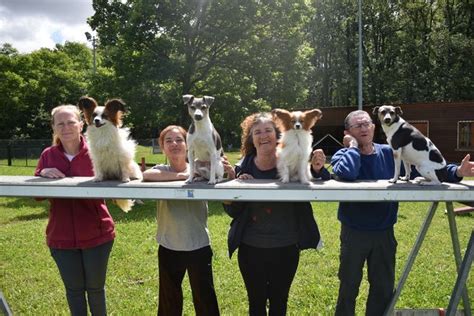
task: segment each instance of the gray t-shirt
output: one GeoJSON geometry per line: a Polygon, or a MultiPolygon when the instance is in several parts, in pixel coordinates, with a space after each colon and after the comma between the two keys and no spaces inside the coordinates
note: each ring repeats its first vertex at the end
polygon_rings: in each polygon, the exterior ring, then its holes
{"type": "MultiPolygon", "coordinates": [[[[174,200],[161,200],[157,202],[157,232],[156,239],[159,244],[169,249],[177,251],[192,251],[210,245],[209,231],[207,226],[208,206],[206,201],[174,200]]],[[[175,171],[168,165],[158,165],[153,168],[165,171],[175,171]]]]}

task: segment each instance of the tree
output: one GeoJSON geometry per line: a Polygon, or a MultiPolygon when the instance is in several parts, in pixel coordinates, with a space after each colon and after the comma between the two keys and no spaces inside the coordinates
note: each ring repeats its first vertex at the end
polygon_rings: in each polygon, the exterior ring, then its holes
{"type": "Polygon", "coordinates": [[[50,138],[49,113],[53,107],[62,104],[75,104],[81,95],[85,94],[90,83],[90,75],[85,66],[92,58],[89,48],[82,44],[66,42],[65,46],[59,45],[53,50],[44,48],[29,54],[19,54],[8,46],[4,45],[0,57],[0,72],[5,74],[5,80],[0,81],[0,110],[5,113],[9,115],[1,118],[0,138],[50,138]]]}
{"type": "Polygon", "coordinates": [[[117,2],[94,1],[95,15],[90,19],[90,24],[99,33],[101,49],[106,52],[108,65],[112,66],[117,76],[116,83],[124,93],[124,99],[133,100],[134,125],[143,127],[141,136],[149,137],[152,127],[149,122],[157,122],[162,117],[174,116],[175,123],[183,124],[188,121],[186,110],[181,103],[181,95],[188,93],[201,94],[211,94],[216,92],[205,90],[196,91],[196,85],[207,78],[212,69],[222,64],[227,52],[238,46],[240,41],[246,36],[246,26],[252,14],[248,14],[244,1],[172,1],[146,1],[134,0],[125,5],[117,2]],[[128,21],[127,25],[120,22],[128,21]]]}

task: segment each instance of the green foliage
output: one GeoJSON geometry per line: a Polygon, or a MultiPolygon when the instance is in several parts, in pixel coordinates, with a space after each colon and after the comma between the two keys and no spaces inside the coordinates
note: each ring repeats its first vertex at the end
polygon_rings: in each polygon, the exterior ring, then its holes
{"type": "Polygon", "coordinates": [[[91,53],[85,45],[74,43],[67,43],[63,46],[59,45],[53,50],[44,48],[29,54],[19,54],[5,46],[0,55],[0,72],[5,75],[5,80],[0,80],[0,112],[5,113],[0,119],[0,138],[50,138],[49,115],[52,108],[61,104],[75,104],[81,95],[86,94],[90,75],[84,66],[91,60],[91,53]]]}
{"type": "MultiPolygon", "coordinates": [[[[92,51],[82,44],[71,43],[22,55],[6,42],[0,49],[0,110],[8,115],[0,118],[0,138],[48,138],[48,114],[53,107],[62,103],[76,103],[79,96],[89,94],[102,103],[113,97],[121,97],[127,104],[130,113],[124,120],[135,138],[156,137],[160,130],[170,124],[189,125],[190,121],[182,101],[182,94],[211,95],[217,98],[210,114],[226,145],[237,147],[240,131],[239,124],[249,113],[276,108],[304,108],[354,105],[357,99],[358,39],[358,1],[340,0],[297,0],[291,1],[223,0],[203,1],[181,0],[174,1],[152,0],[93,0],[94,13],[88,22],[96,33],[97,68],[95,74],[92,69],[92,51]]],[[[472,35],[472,5],[463,0],[411,1],[391,1],[363,0],[363,95],[365,104],[424,102],[474,99],[474,43],[472,35]]]]}

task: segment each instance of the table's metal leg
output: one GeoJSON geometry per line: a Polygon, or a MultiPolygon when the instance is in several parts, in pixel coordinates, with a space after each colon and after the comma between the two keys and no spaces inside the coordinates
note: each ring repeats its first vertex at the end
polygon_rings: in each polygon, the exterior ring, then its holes
{"type": "Polygon", "coordinates": [[[6,316],[11,316],[13,315],[10,309],[2,292],[0,290],[0,314],[2,314],[6,316]]]}
{"type": "MultiPolygon", "coordinates": [[[[457,228],[454,211],[452,202],[446,202],[446,206],[451,237],[456,265],[457,271],[459,274],[462,260],[457,228]]],[[[472,315],[471,310],[469,298],[466,286],[462,290],[463,306],[464,304],[465,315],[470,316],[472,315]]]]}
{"type": "MultiPolygon", "coordinates": [[[[446,316],[456,315],[456,311],[461,295],[463,289],[466,289],[466,283],[471,267],[474,257],[474,231],[471,231],[471,234],[467,249],[462,263],[459,272],[447,310],[446,316]]],[[[465,312],[466,316],[469,312],[465,312]]]]}
{"type": "Polygon", "coordinates": [[[398,283],[397,288],[393,294],[392,298],[383,315],[392,315],[393,311],[402,289],[415,260],[426,234],[429,227],[433,218],[439,202],[433,202],[430,207],[427,214],[424,222],[421,227],[414,245],[406,262],[405,267],[398,283]]]}

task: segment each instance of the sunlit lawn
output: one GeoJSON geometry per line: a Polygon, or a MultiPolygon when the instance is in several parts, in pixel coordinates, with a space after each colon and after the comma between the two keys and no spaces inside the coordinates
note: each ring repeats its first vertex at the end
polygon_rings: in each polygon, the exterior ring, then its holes
{"type": "MultiPolygon", "coordinates": [[[[48,202],[38,202],[28,198],[0,198],[0,287],[15,315],[67,315],[68,311],[62,283],[45,242],[44,232],[47,221],[48,202]]],[[[156,224],[155,219],[155,201],[146,201],[127,214],[108,203],[116,223],[117,236],[111,256],[107,281],[108,310],[111,315],[155,315],[157,308],[157,245],[155,239],[156,224]]],[[[321,251],[308,250],[302,252],[297,274],[290,292],[289,315],[330,315],[334,313],[338,286],[339,224],[336,217],[337,203],[313,202],[316,217],[326,245],[321,251]]],[[[399,300],[396,308],[432,308],[447,307],[456,275],[448,224],[442,203],[438,209],[421,250],[399,300]]],[[[246,294],[235,255],[231,260],[227,254],[227,236],[230,220],[218,202],[210,202],[209,226],[214,253],[213,264],[216,289],[222,315],[243,315],[247,313],[246,294]]],[[[400,210],[396,233],[399,244],[397,258],[397,278],[400,274],[428,209],[429,203],[400,203],[400,210]]],[[[462,251],[464,253],[469,236],[474,226],[474,220],[471,215],[456,217],[462,251]]],[[[10,167],[0,166],[0,175],[32,175],[34,167],[10,167]]],[[[194,315],[192,300],[187,278],[184,283],[185,315],[194,315]]],[[[164,163],[163,155],[152,155],[148,148],[139,151],[138,157],[145,157],[146,163],[164,163]]],[[[363,314],[368,285],[364,280],[357,307],[357,315],[363,314]]],[[[467,282],[471,297],[474,289],[472,273],[467,282]]],[[[234,164],[238,159],[239,153],[228,153],[229,158],[234,164]]]]}

